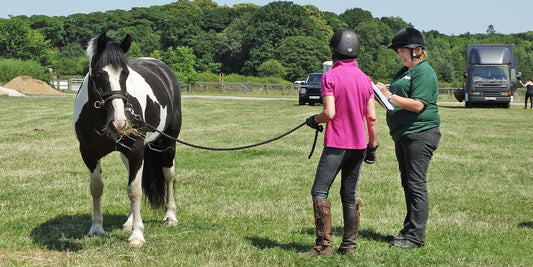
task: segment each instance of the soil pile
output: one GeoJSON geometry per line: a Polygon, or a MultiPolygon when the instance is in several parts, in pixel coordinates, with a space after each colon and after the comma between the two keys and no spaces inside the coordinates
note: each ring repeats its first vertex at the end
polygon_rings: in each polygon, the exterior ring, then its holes
{"type": "Polygon", "coordinates": [[[23,94],[28,95],[61,95],[66,94],[55,89],[43,81],[37,80],[29,76],[18,76],[3,86],[3,87],[15,90],[23,94]]]}

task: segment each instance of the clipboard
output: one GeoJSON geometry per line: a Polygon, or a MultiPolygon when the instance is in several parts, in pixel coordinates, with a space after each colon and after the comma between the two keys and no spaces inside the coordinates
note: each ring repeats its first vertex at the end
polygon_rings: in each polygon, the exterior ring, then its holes
{"type": "Polygon", "coordinates": [[[388,112],[393,111],[394,109],[394,108],[390,102],[388,100],[381,92],[373,82],[372,83],[373,88],[375,95],[375,97],[379,104],[388,112]]]}

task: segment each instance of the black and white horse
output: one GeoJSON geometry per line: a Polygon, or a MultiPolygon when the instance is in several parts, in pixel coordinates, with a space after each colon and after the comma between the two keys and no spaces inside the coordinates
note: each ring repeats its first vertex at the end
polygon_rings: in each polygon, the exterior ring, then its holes
{"type": "Polygon", "coordinates": [[[86,51],[90,61],[89,72],[86,76],[76,98],[74,110],[74,126],[82,158],[90,173],[90,189],[93,200],[93,208],[92,225],[89,231],[89,236],[100,236],[105,234],[101,209],[101,198],[103,190],[101,159],[112,151],[119,151],[123,162],[128,170],[128,181],[127,190],[131,203],[127,220],[123,226],[127,230],[133,231],[127,242],[134,246],[141,246],[145,243],[144,230],[140,209],[143,192],[153,207],[166,207],[166,214],[163,221],[166,226],[177,226],[177,219],[175,213],[176,208],[173,189],[174,185],[174,175],[175,141],[161,135],[160,131],[177,139],[181,126],[181,100],[179,83],[173,71],[161,61],[151,58],[129,58],[125,56],[132,42],[129,34],[120,43],[103,33],[91,40],[86,51]],[[156,128],[147,127],[146,123],[156,128]]]}

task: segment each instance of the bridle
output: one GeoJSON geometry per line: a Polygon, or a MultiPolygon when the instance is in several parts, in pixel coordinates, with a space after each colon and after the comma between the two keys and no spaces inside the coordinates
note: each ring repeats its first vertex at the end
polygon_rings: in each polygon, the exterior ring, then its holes
{"type": "Polygon", "coordinates": [[[110,101],[114,99],[121,99],[127,102],[128,93],[124,91],[120,90],[113,90],[105,92],[102,94],[97,90],[96,89],[96,84],[93,79],[93,84],[94,90],[96,93],[99,99],[96,100],[93,105],[97,109],[99,109],[103,107],[107,101],[110,101]]]}

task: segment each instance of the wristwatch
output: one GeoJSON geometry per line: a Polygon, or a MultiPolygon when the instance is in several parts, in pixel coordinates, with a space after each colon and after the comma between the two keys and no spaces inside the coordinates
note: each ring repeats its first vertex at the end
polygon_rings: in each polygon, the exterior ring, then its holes
{"type": "Polygon", "coordinates": [[[394,94],[392,92],[388,97],[388,98],[389,103],[391,99],[394,94]]]}

